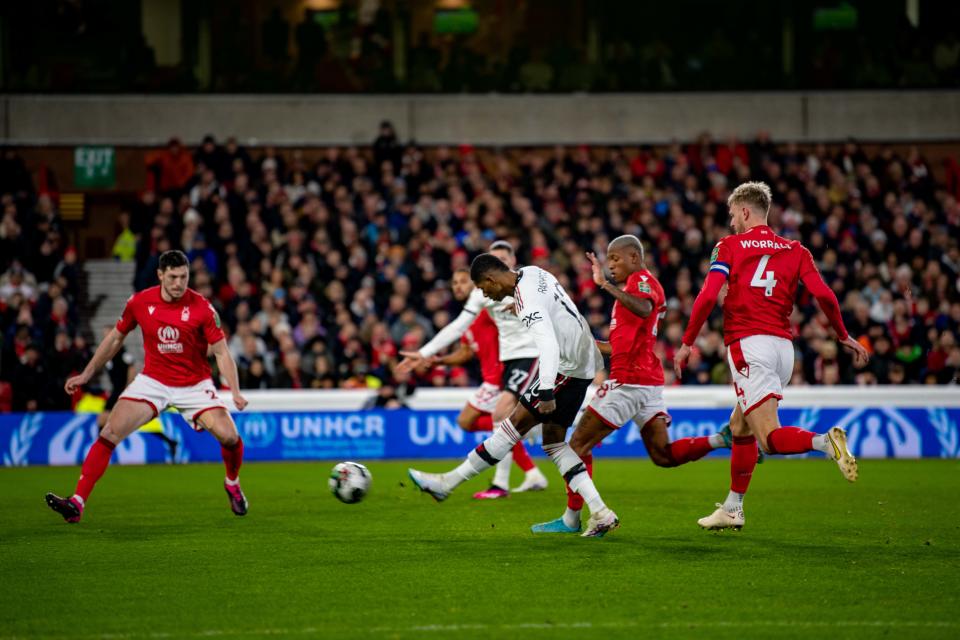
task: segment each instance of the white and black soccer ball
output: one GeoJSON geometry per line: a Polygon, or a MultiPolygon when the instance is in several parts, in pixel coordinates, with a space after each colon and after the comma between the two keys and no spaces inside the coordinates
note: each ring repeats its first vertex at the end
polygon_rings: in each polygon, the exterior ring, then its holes
{"type": "Polygon", "coordinates": [[[342,502],[349,504],[360,502],[368,492],[372,481],[371,472],[363,465],[355,462],[347,461],[337,464],[332,470],[329,481],[329,487],[334,496],[342,502]]]}

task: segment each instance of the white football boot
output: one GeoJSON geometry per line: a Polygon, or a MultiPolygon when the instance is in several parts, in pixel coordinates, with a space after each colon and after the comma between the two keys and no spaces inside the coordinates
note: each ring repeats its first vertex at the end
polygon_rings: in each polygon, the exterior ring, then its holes
{"type": "Polygon", "coordinates": [[[603,509],[591,515],[587,523],[586,529],[581,535],[581,537],[603,537],[606,533],[619,527],[620,523],[616,514],[608,508],[603,509]]]}
{"type": "Polygon", "coordinates": [[[538,468],[535,467],[526,473],[523,482],[517,487],[511,490],[515,493],[533,491],[544,491],[548,486],[548,480],[538,468]]]}
{"type": "Polygon", "coordinates": [[[408,469],[408,475],[417,488],[433,497],[437,502],[441,502],[447,498],[450,494],[445,485],[440,474],[422,472],[414,469],[408,469]]]}
{"type": "Polygon", "coordinates": [[[721,503],[716,503],[717,509],[710,515],[698,520],[698,524],[701,528],[712,530],[733,529],[738,531],[743,527],[745,520],[744,514],[742,508],[732,512],[725,510],[721,503]]]}
{"type": "Polygon", "coordinates": [[[837,462],[839,468],[844,477],[850,482],[855,482],[858,478],[858,466],[856,458],[852,455],[848,448],[846,435],[844,430],[839,427],[832,427],[826,434],[827,441],[830,445],[827,454],[829,458],[837,462]]]}

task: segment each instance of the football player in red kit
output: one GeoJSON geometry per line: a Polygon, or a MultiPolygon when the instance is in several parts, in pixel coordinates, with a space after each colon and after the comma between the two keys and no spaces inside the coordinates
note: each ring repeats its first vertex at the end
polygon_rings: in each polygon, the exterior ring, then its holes
{"type": "Polygon", "coordinates": [[[120,349],[128,333],[139,325],[143,334],[145,357],[144,369],[122,393],[98,438],[86,455],[74,495],[66,499],[49,492],[46,496],[47,505],[71,523],[79,522],[90,494],[107,467],[116,445],[169,406],[176,407],[195,430],[208,430],[220,443],[226,470],[225,487],[232,511],[239,516],[247,514],[247,501],[240,487],[238,475],[243,456],[243,443],[233,421],[212,380],[207,354],[209,345],[231,390],[234,404],[239,411],[248,403],[240,392],[236,365],[227,347],[217,313],[205,298],[188,287],[189,267],[185,253],[173,250],[160,255],[158,273],[159,285],[131,295],[115,327],[103,340],[82,373],[67,380],[64,391],[71,394],[88,382],[120,349]]]}
{"type": "Polygon", "coordinates": [[[856,365],[866,364],[868,357],[866,349],[850,336],[844,326],[836,296],[823,280],[809,252],[801,243],[778,237],[767,224],[772,195],[769,187],[763,182],[748,182],[737,187],[728,199],[732,227],[735,233],[721,240],[713,251],[708,277],[694,304],[691,318],[674,362],[678,378],[690,354],[690,348],[714,306],[723,283],[729,286],[723,308],[724,338],[737,401],[730,425],[734,436],[731,457],[731,488],[727,498],[712,514],[698,521],[701,527],[710,529],[741,528],[744,522],[743,502],[757,459],[757,442],[767,454],[796,454],[818,449],[836,462],[845,478],[851,482],[858,478],[857,461],[848,450],[845,432],[838,426],[821,435],[792,426],[781,426],[778,417],[778,403],[793,371],[794,353],[789,321],[800,281],[816,299],[843,347],[851,352],[856,365]]]}
{"type": "MultiPolygon", "coordinates": [[[[482,383],[457,418],[458,425],[467,432],[490,431],[494,428],[492,418],[503,390],[502,379],[504,366],[500,359],[499,336],[496,324],[486,309],[481,309],[476,318],[461,338],[459,349],[446,356],[433,356],[426,360],[430,363],[452,366],[466,363],[475,356],[480,360],[482,383]]],[[[548,481],[536,466],[521,440],[514,446],[512,460],[525,474],[524,482],[512,492],[537,491],[546,489],[548,481]]],[[[507,465],[497,464],[492,487],[474,494],[474,499],[494,499],[509,496],[509,460],[507,465]]],[[[458,269],[452,276],[452,288],[455,299],[465,301],[475,288],[468,269],[458,269]]]]}
{"type": "MultiPolygon", "coordinates": [[[[610,342],[597,342],[601,352],[610,357],[610,376],[597,391],[581,417],[569,445],[581,457],[592,476],[592,449],[605,438],[631,420],[635,420],[652,462],[658,466],[675,467],[701,458],[714,449],[729,446],[729,434],[685,438],[670,442],[668,432],[670,417],[663,399],[664,373],[662,364],[655,351],[659,323],[666,311],[665,295],[659,282],[644,266],[644,252],[639,239],[631,234],[613,239],[607,250],[607,263],[615,283],[608,281],[596,256],[591,253],[586,254],[593,264],[593,278],[598,287],[615,298],[610,326],[610,342]]],[[[584,499],[568,490],[568,504],[563,516],[553,521],[534,525],[531,530],[536,533],[577,533],[580,529],[580,513],[584,499]]]]}

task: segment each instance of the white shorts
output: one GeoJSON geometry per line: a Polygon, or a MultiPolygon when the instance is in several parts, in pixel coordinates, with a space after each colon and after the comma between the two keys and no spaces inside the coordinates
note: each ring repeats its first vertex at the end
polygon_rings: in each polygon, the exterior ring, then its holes
{"type": "Polygon", "coordinates": [[[184,416],[196,431],[202,430],[196,421],[199,416],[208,410],[227,407],[220,398],[212,381],[206,380],[193,386],[181,387],[167,386],[152,378],[139,373],[118,398],[149,404],[157,415],[168,407],[174,407],[184,416]]]}
{"type": "Polygon", "coordinates": [[[633,419],[641,429],[654,419],[663,416],[669,426],[671,421],[663,397],[663,386],[654,386],[622,384],[613,379],[605,381],[596,391],[587,408],[609,427],[617,429],[633,419]]]}
{"type": "Polygon", "coordinates": [[[468,402],[468,404],[479,411],[491,414],[493,413],[502,390],[498,385],[486,382],[484,382],[475,392],[468,402]]]}
{"type": "Polygon", "coordinates": [[[793,372],[794,356],[794,348],[792,342],[784,338],[767,335],[754,335],[733,342],[727,345],[727,357],[739,405],[745,415],[770,398],[782,399],[783,389],[789,382],[793,372]]]}

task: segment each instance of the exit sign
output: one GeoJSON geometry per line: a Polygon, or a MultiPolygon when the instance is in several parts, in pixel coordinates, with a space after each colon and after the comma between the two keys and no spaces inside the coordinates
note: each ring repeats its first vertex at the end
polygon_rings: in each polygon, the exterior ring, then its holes
{"type": "Polygon", "coordinates": [[[115,149],[111,147],[98,146],[96,147],[76,147],[74,158],[74,183],[76,188],[113,188],[116,182],[115,167],[115,149]]]}

